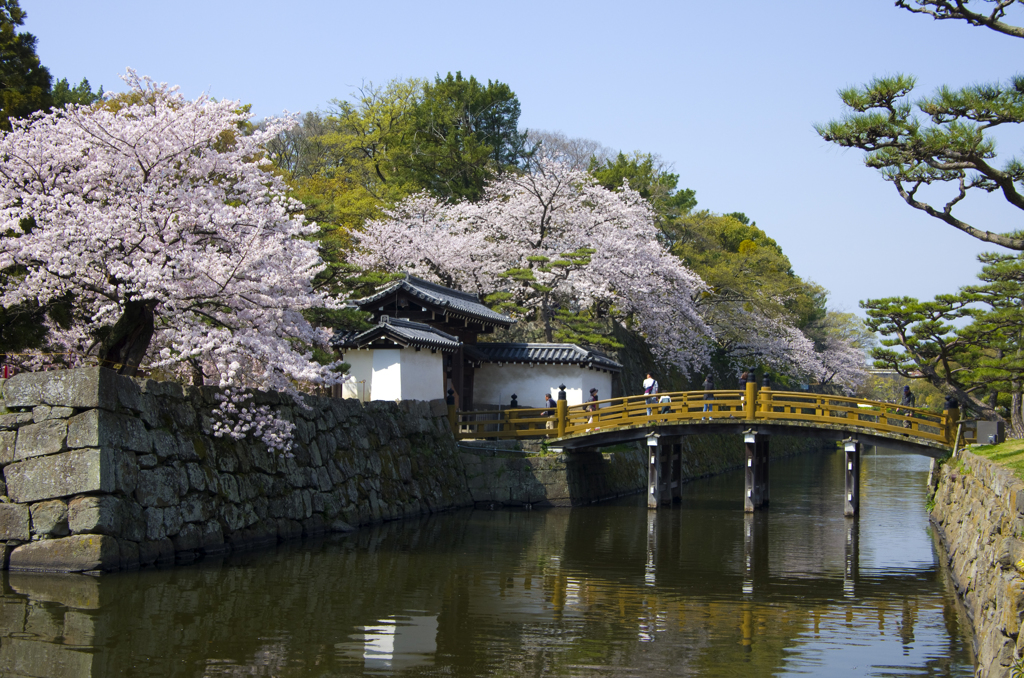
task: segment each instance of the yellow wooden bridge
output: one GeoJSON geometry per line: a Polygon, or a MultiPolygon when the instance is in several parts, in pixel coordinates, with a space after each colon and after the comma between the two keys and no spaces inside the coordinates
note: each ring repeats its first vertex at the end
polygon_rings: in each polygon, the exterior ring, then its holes
{"type": "Polygon", "coordinates": [[[678,496],[680,436],[719,433],[743,434],[747,452],[747,482],[745,508],[750,511],[768,503],[768,438],[772,435],[799,436],[843,441],[847,454],[847,484],[846,515],[857,515],[859,500],[859,456],[861,444],[871,444],[938,458],[949,454],[960,431],[959,409],[936,412],[858,398],[800,392],[777,391],[751,383],[743,390],[690,391],[621,397],[568,407],[563,386],[555,408],[528,408],[459,412],[449,403],[449,419],[456,439],[545,439],[549,448],[567,451],[599,448],[645,438],[651,452],[648,504],[653,508],[678,496]]]}

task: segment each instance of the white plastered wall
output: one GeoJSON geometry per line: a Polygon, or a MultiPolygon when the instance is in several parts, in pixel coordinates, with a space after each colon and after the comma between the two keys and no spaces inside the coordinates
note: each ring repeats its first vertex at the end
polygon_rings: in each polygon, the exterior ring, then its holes
{"type": "Polygon", "coordinates": [[[402,399],[401,360],[401,349],[374,349],[372,360],[372,382],[370,393],[370,400],[395,400],[402,399]]]}
{"type": "Polygon", "coordinates": [[[430,400],[444,397],[443,356],[441,352],[431,353],[429,349],[423,349],[417,352],[413,349],[378,349],[345,351],[344,360],[350,365],[349,374],[353,378],[344,384],[343,397],[365,400],[430,400]]]}
{"type": "Polygon", "coordinates": [[[348,373],[352,378],[343,384],[343,397],[369,401],[371,392],[373,365],[373,350],[352,350],[344,352],[344,361],[350,365],[348,373]]]}
{"type": "Polygon", "coordinates": [[[566,385],[566,397],[568,405],[577,405],[589,398],[589,389],[597,387],[599,399],[611,398],[612,373],[580,367],[576,365],[541,365],[505,364],[501,367],[494,363],[485,363],[474,372],[474,402],[482,404],[507,406],[514,392],[518,397],[518,403],[523,407],[542,407],[544,403],[544,394],[549,391],[556,400],[560,384],[566,385]]]}
{"type": "Polygon", "coordinates": [[[401,398],[405,400],[429,400],[443,398],[445,394],[445,389],[443,355],[440,351],[433,353],[428,349],[422,349],[418,351],[411,349],[401,350],[401,398]]]}

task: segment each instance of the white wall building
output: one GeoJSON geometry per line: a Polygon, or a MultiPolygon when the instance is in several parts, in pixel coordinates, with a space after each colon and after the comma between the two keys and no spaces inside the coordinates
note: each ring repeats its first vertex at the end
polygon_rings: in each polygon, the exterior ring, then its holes
{"type": "Polygon", "coordinates": [[[567,403],[575,406],[589,399],[590,388],[597,388],[599,399],[611,398],[613,374],[621,371],[621,365],[600,353],[589,351],[573,344],[529,343],[484,343],[473,346],[473,356],[480,361],[474,372],[475,396],[477,404],[508,406],[512,395],[516,395],[520,407],[543,407],[544,395],[548,391],[557,400],[560,385],[565,385],[567,403]]]}
{"type": "Polygon", "coordinates": [[[476,295],[459,291],[409,275],[352,304],[374,316],[377,326],[363,332],[336,334],[332,344],[342,352],[342,357],[350,366],[350,379],[336,395],[363,400],[428,400],[446,397],[450,388],[458,408],[464,411],[496,406],[508,407],[515,393],[520,407],[542,407],[545,392],[557,399],[560,385],[565,385],[568,405],[577,405],[589,399],[590,389],[597,388],[599,399],[611,398],[613,377],[623,366],[600,353],[572,344],[538,343],[478,343],[478,337],[512,325],[515,321],[486,307],[476,295]]]}
{"type": "Polygon", "coordinates": [[[445,397],[445,355],[455,352],[462,345],[457,338],[423,324],[382,316],[378,325],[370,330],[336,339],[335,346],[343,351],[342,359],[350,365],[349,374],[351,379],[343,385],[343,397],[363,400],[431,400],[445,397]]]}

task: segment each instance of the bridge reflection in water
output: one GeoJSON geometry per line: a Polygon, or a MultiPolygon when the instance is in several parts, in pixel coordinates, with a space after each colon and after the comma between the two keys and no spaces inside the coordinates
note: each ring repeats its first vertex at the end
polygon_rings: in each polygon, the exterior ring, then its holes
{"type": "Polygon", "coordinates": [[[839,487],[843,454],[811,454],[775,463],[772,512],[738,512],[739,473],[686,484],[677,509],[652,512],[640,501],[536,511],[462,511],[361,529],[343,538],[303,543],[182,568],[93,577],[4,574],[0,611],[0,674],[33,676],[398,675],[575,675],[713,676],[814,674],[834,676],[973,675],[968,644],[960,637],[955,601],[928,536],[924,502],[925,459],[913,456],[864,457],[864,516],[851,520],[825,510],[839,487]]]}
{"type": "Polygon", "coordinates": [[[750,512],[768,505],[770,497],[769,441],[772,435],[842,441],[845,454],[844,516],[856,516],[859,510],[860,484],[860,458],[863,445],[877,445],[940,459],[949,453],[961,432],[959,410],[954,407],[938,414],[925,410],[858,398],[797,392],[780,392],[748,382],[746,389],[666,393],[655,396],[629,396],[568,407],[564,385],[555,409],[531,408],[457,412],[451,390],[448,402],[451,427],[458,439],[545,439],[549,448],[562,452],[591,451],[631,441],[645,441],[649,450],[648,507],[653,508],[679,500],[682,481],[681,439],[687,435],[722,434],[741,435],[745,446],[744,510],[750,512]]]}

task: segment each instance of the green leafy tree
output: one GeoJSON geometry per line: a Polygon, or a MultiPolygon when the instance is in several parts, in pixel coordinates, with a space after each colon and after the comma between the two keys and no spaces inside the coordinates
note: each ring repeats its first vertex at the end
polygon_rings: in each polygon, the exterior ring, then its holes
{"type": "Polygon", "coordinates": [[[52,106],[50,73],[41,63],[35,51],[37,39],[31,33],[15,31],[17,27],[23,25],[26,14],[19,6],[17,0],[0,0],[0,130],[11,130],[10,119],[27,116],[33,112],[48,109],[52,106]]]}
{"type": "Polygon", "coordinates": [[[694,189],[678,189],[679,175],[669,171],[660,158],[649,153],[635,152],[629,155],[619,152],[615,158],[599,161],[596,157],[591,159],[588,170],[602,186],[611,190],[620,190],[624,181],[628,181],[628,185],[650,203],[655,212],[663,219],[677,218],[690,212],[697,204],[694,189]]]}
{"type": "Polygon", "coordinates": [[[529,155],[526,133],[518,130],[520,102],[509,86],[497,81],[488,81],[486,87],[472,76],[465,79],[459,71],[424,85],[422,97],[413,108],[409,143],[400,162],[406,175],[411,182],[439,197],[452,201],[462,199],[477,200],[482,196],[485,183],[496,175],[520,168],[529,155]]]}
{"type": "Polygon", "coordinates": [[[979,276],[984,284],[965,288],[962,292],[969,300],[985,306],[975,312],[973,323],[960,330],[960,335],[983,348],[974,363],[970,365],[970,378],[988,391],[988,405],[1003,405],[1009,410],[1011,428],[1015,437],[1024,437],[1024,400],[1021,395],[1024,388],[1024,259],[1019,255],[1011,255],[988,253],[978,256],[984,266],[979,276]]]}
{"type": "MultiPolygon", "coordinates": [[[[979,240],[1015,250],[1024,250],[1024,235],[1020,231],[973,224],[965,220],[957,209],[970,193],[999,193],[1013,206],[1024,209],[1021,187],[1024,180],[1024,164],[1014,158],[999,165],[996,161],[996,145],[992,130],[1015,127],[1024,121],[1024,76],[1015,76],[1004,83],[975,84],[959,89],[942,86],[933,95],[915,101],[911,99],[915,78],[901,74],[872,80],[867,86],[847,88],[838,93],[848,111],[845,116],[814,128],[826,140],[843,147],[866,150],[865,165],[879,170],[884,178],[893,184],[907,204],[979,240]],[[930,196],[944,189],[946,197],[936,202],[924,197],[923,187],[932,187],[930,196]],[[915,109],[925,116],[924,120],[915,114],[915,109]]],[[[937,19],[956,19],[1015,37],[1024,37],[1024,29],[1003,22],[1006,11],[1020,0],[982,0],[973,6],[989,5],[992,11],[980,12],[970,9],[970,0],[897,0],[896,5],[912,12],[930,15],[937,19]]]]}
{"type": "Polygon", "coordinates": [[[971,410],[988,419],[1002,419],[994,406],[984,400],[985,384],[974,378],[971,367],[977,365],[985,350],[969,333],[958,332],[957,325],[975,315],[971,305],[974,300],[968,295],[938,295],[933,301],[921,301],[907,297],[895,297],[861,302],[861,307],[866,310],[868,328],[882,336],[881,346],[870,351],[876,368],[891,370],[906,378],[926,380],[948,397],[955,398],[966,410],[971,410]]]}
{"type": "Polygon", "coordinates": [[[803,330],[826,319],[827,292],[820,286],[802,279],[793,272],[791,264],[779,245],[762,230],[751,224],[744,224],[734,216],[717,215],[707,211],[697,211],[673,222],[668,236],[673,245],[671,251],[696,272],[711,288],[699,301],[703,314],[712,327],[717,347],[714,358],[715,368],[720,375],[731,375],[737,363],[747,367],[760,360],[750,347],[756,343],[753,338],[768,332],[770,327],[792,327],[803,330]]]}
{"type": "Polygon", "coordinates": [[[63,78],[53,84],[52,93],[52,102],[55,107],[61,108],[68,104],[90,105],[103,99],[103,86],[94,92],[88,80],[84,78],[78,85],[71,87],[67,79],[63,78]]]}

